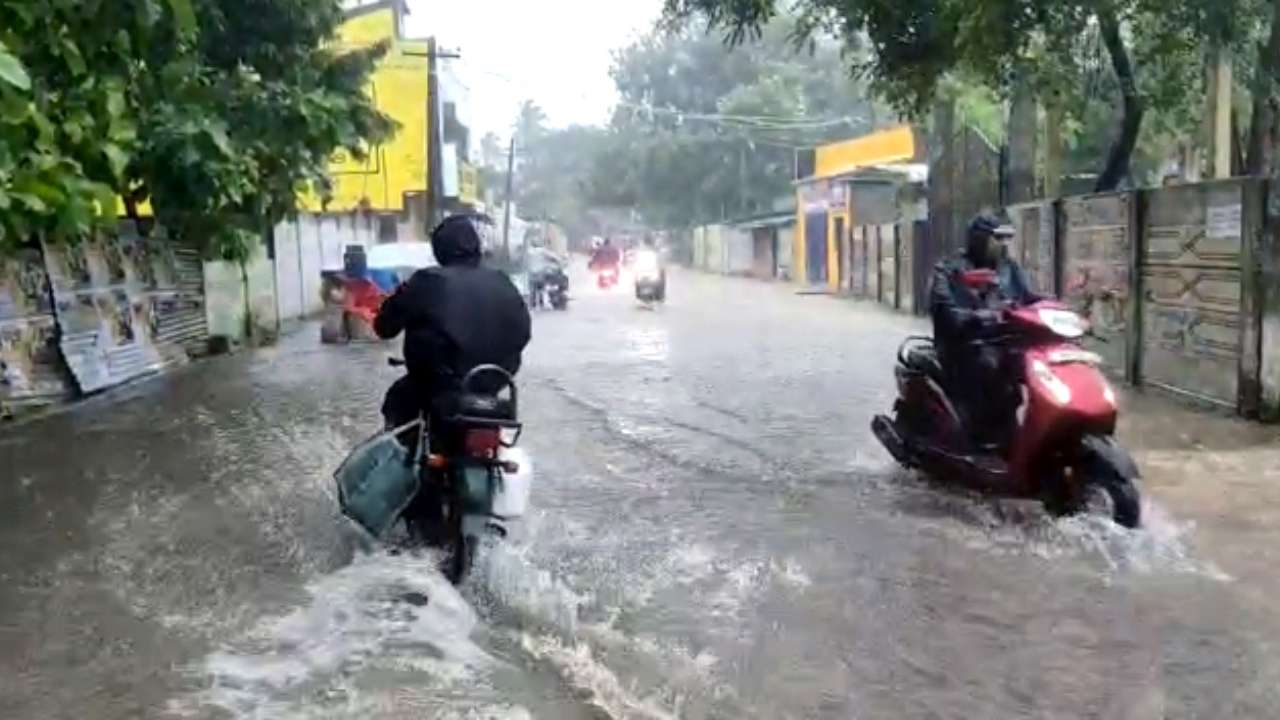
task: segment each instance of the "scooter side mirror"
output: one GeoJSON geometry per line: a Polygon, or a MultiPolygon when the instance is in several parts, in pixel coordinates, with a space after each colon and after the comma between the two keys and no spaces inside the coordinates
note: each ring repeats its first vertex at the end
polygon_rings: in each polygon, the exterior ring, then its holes
{"type": "Polygon", "coordinates": [[[984,268],[965,271],[961,274],[962,282],[968,287],[975,290],[985,290],[997,285],[999,281],[998,274],[993,270],[984,268]]]}

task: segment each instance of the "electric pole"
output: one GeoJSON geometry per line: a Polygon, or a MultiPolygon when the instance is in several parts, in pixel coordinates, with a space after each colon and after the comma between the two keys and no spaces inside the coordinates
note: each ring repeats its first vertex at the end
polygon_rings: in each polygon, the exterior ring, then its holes
{"type": "Polygon", "coordinates": [[[440,52],[434,37],[428,39],[428,78],[427,121],[427,169],[426,230],[428,237],[441,218],[443,211],[443,181],[442,166],[444,134],[442,124],[443,99],[440,95],[438,76],[438,61],[442,59],[457,59],[462,56],[457,53],[440,52]]]}
{"type": "Polygon", "coordinates": [[[510,258],[510,251],[509,238],[511,215],[511,207],[513,200],[514,168],[516,140],[515,134],[513,130],[509,148],[504,209],[503,238],[503,254],[504,260],[509,266],[510,258]]]}

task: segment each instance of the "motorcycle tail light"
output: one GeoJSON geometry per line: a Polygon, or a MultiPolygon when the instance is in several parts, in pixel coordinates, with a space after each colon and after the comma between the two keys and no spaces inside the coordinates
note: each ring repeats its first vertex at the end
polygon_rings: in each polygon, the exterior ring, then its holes
{"type": "Polygon", "coordinates": [[[488,459],[495,457],[501,444],[501,435],[498,429],[484,428],[486,429],[471,429],[466,431],[464,444],[467,455],[474,457],[488,459]]]}

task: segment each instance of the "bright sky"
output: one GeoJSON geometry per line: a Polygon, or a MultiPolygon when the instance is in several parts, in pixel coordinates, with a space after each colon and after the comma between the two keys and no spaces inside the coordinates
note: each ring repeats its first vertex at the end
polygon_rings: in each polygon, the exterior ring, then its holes
{"type": "Polygon", "coordinates": [[[470,89],[473,138],[491,131],[507,136],[521,101],[531,98],[545,110],[552,126],[605,122],[617,96],[608,74],[612,52],[650,28],[661,12],[661,0],[409,0],[410,14],[405,23],[409,37],[435,36],[442,49],[458,50],[464,58],[452,66],[470,89]]]}

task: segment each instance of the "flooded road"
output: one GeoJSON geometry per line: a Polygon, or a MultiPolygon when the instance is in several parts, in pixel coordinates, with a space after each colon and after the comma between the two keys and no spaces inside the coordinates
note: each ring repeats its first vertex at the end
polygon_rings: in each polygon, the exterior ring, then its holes
{"type": "Polygon", "coordinates": [[[947,493],[895,468],[867,431],[870,417],[891,404],[891,364],[897,341],[921,325],[863,305],[795,294],[788,287],[678,273],[665,308],[643,311],[626,296],[582,292],[568,313],[539,313],[522,380],[525,444],[535,461],[534,513],[510,542],[488,553],[460,595],[421,558],[366,548],[336,512],[331,473],[351,446],[377,426],[378,401],[397,373],[383,362],[393,347],[321,347],[314,327],[287,338],[279,347],[212,360],[48,418],[0,431],[0,718],[32,718],[1056,718],[1275,717],[1280,705],[1280,580],[1280,456],[1274,431],[1182,410],[1159,399],[1131,396],[1122,436],[1147,472],[1149,528],[1132,533],[1096,519],[1050,520],[1035,507],[947,493]]]}

